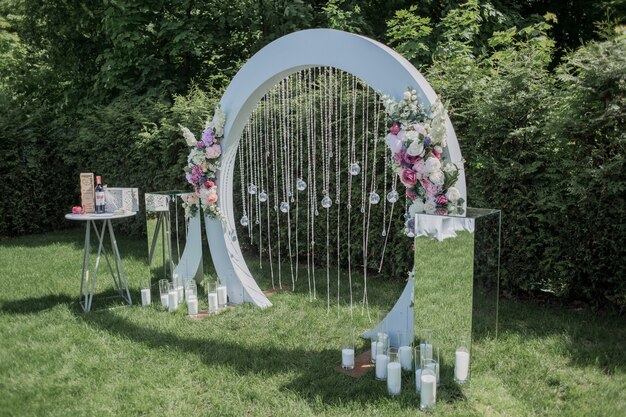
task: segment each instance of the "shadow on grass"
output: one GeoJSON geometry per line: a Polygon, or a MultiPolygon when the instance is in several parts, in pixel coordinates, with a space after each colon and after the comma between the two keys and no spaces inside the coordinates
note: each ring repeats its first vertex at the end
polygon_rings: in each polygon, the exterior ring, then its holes
{"type": "MultiPolygon", "coordinates": [[[[302,398],[314,405],[320,402],[331,405],[344,404],[351,402],[366,404],[380,403],[381,398],[389,398],[385,383],[373,379],[373,369],[364,377],[357,379],[342,374],[334,370],[338,357],[338,351],[328,349],[317,351],[298,349],[280,349],[264,347],[263,344],[254,346],[200,337],[181,337],[172,333],[139,326],[109,311],[101,311],[95,314],[79,314],[79,318],[94,327],[143,345],[149,348],[158,349],[168,346],[177,351],[187,352],[198,356],[207,367],[228,366],[240,374],[275,374],[296,373],[298,377],[282,387],[286,392],[295,392],[302,398]]],[[[395,402],[406,411],[419,409],[419,396],[415,394],[414,385],[411,374],[404,374],[403,379],[403,393],[395,402]]],[[[442,386],[437,401],[453,402],[465,399],[458,388],[451,383],[450,386],[442,386]]]]}

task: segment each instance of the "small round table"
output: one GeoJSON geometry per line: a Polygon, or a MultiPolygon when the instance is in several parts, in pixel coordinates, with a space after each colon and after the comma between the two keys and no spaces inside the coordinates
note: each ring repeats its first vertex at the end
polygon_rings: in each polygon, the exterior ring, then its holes
{"type": "Polygon", "coordinates": [[[132,302],[127,281],[113,229],[111,220],[119,219],[134,216],[136,212],[126,212],[122,214],[105,213],[107,214],[66,214],[64,218],[74,221],[87,221],[84,244],[84,250],[79,302],[85,312],[89,312],[91,309],[93,297],[95,289],[96,279],[102,253],[107,263],[117,291],[120,298],[132,306],[132,302]],[[89,270],[90,264],[89,260],[90,256],[90,231],[93,227],[99,242],[99,246],[92,279],[89,270]],[[110,241],[114,257],[115,273],[103,244],[105,235],[107,228],[109,232],[110,241]],[[102,226],[100,230],[97,224],[98,220],[102,222],[102,226]]]}

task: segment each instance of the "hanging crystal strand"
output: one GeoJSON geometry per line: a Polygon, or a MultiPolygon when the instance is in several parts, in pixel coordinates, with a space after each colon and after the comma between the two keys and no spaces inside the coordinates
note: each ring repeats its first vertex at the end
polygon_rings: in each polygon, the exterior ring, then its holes
{"type": "MultiPolygon", "coordinates": [[[[379,102],[378,97],[375,93],[374,96],[374,130],[373,128],[374,143],[372,163],[372,170],[370,190],[370,204],[368,205],[367,220],[367,224],[363,233],[365,237],[364,252],[364,292],[363,301],[364,305],[367,309],[369,317],[369,306],[367,294],[367,278],[368,252],[371,212],[372,205],[377,203],[372,203],[372,196],[375,192],[376,186],[376,169],[378,156],[377,153],[377,147],[379,139],[380,100],[379,102]]],[[[369,110],[369,86],[368,89],[368,94],[367,105],[369,110]]],[[[368,110],[367,121],[369,125],[369,112],[368,110]]]]}
{"type": "Polygon", "coordinates": [[[338,317],[339,316],[340,310],[340,238],[340,220],[341,174],[341,143],[342,127],[343,91],[343,71],[336,71],[335,74],[336,79],[335,86],[334,114],[338,117],[335,124],[336,129],[335,132],[335,169],[336,193],[337,221],[337,306],[338,317]],[[337,112],[337,106],[338,108],[338,115],[337,112]]]}
{"type": "MultiPolygon", "coordinates": [[[[307,134],[307,181],[310,185],[312,173],[311,165],[311,131],[310,108],[309,106],[311,90],[311,85],[310,68],[306,68],[305,86],[306,90],[305,101],[305,115],[307,134]]],[[[310,225],[313,217],[311,201],[311,187],[308,187],[307,194],[307,275],[310,301],[313,301],[311,283],[311,254],[312,250],[311,243],[312,242],[310,225]]]]}
{"type": "MultiPolygon", "coordinates": [[[[264,132],[263,136],[264,140],[265,172],[265,184],[269,188],[269,166],[270,150],[268,137],[269,133],[268,131],[270,112],[270,103],[269,96],[266,94],[263,101],[264,119],[263,117],[264,132]]],[[[259,197],[263,196],[266,208],[266,217],[267,235],[268,253],[272,285],[272,288],[275,288],[274,277],[274,273],[272,259],[271,230],[270,229],[270,203],[264,188],[262,188],[262,191],[259,197]]]]}
{"type": "MultiPolygon", "coordinates": [[[[382,269],[385,254],[386,250],[387,242],[389,235],[390,229],[392,225],[393,219],[393,213],[395,205],[397,200],[391,201],[391,207],[387,229],[385,235],[385,239],[381,256],[378,272],[380,273],[382,269]]],[[[397,175],[393,174],[394,176],[392,183],[393,191],[395,189],[397,182],[397,175]]]]}
{"type": "MultiPolygon", "coordinates": [[[[251,125],[249,119],[246,125],[247,136],[246,145],[247,154],[246,155],[246,162],[245,171],[247,175],[247,182],[248,186],[247,190],[248,194],[252,194],[251,192],[254,179],[253,176],[253,170],[249,168],[251,167],[253,162],[252,160],[251,125]]],[[[252,197],[249,197],[247,203],[248,201],[248,211],[249,223],[253,218],[253,201],[252,197]]],[[[253,243],[253,227],[248,227],[248,232],[251,246],[253,243]]]]}
{"type": "MultiPolygon", "coordinates": [[[[363,165],[361,193],[361,212],[365,214],[365,204],[367,184],[367,169],[369,161],[368,154],[369,148],[369,88],[364,82],[361,94],[362,110],[362,157],[363,165]]],[[[367,311],[369,321],[371,322],[369,307],[367,297],[367,262],[368,244],[367,237],[369,230],[370,205],[368,205],[367,215],[363,216],[362,225],[362,237],[363,281],[364,283],[362,305],[362,314],[367,311]]]]}
{"type": "MultiPolygon", "coordinates": [[[[326,192],[326,197],[330,202],[330,197],[328,196],[329,190],[329,183],[330,171],[329,167],[330,163],[330,156],[332,152],[330,148],[330,133],[331,129],[330,122],[330,117],[331,111],[330,106],[331,104],[330,83],[328,67],[324,72],[325,90],[326,97],[327,99],[325,115],[326,119],[324,124],[326,128],[324,137],[326,152],[323,156],[326,161],[325,181],[324,188],[326,192]]],[[[330,235],[329,224],[329,220],[330,210],[326,206],[326,262],[327,266],[326,270],[327,286],[327,312],[330,313],[330,274],[329,270],[330,264],[330,254],[329,250],[330,244],[329,239],[330,235]]]]}
{"type": "Polygon", "coordinates": [[[277,231],[277,249],[278,271],[279,288],[282,288],[281,254],[280,223],[280,216],[278,212],[278,207],[280,203],[280,191],[278,186],[277,153],[277,144],[276,122],[277,106],[276,99],[277,89],[275,86],[271,91],[272,110],[271,117],[271,134],[272,132],[271,141],[272,154],[273,172],[273,183],[274,207],[277,231]]]}
{"type": "MultiPolygon", "coordinates": [[[[291,142],[290,127],[290,115],[291,101],[290,96],[291,92],[289,88],[290,84],[289,78],[286,78],[281,88],[282,102],[282,117],[284,125],[282,147],[284,151],[283,168],[283,176],[284,200],[288,205],[291,192],[290,184],[291,170],[290,165],[291,161],[290,158],[291,156],[289,144],[291,142]]],[[[292,291],[295,291],[295,283],[293,267],[293,263],[291,239],[291,214],[289,209],[287,212],[287,236],[289,260],[292,284],[292,291]]]]}
{"type": "Polygon", "coordinates": [[[320,214],[317,210],[317,174],[316,170],[317,164],[317,118],[314,110],[315,96],[315,88],[312,87],[317,81],[317,67],[313,67],[313,78],[311,81],[311,99],[309,103],[311,107],[311,127],[312,125],[311,143],[312,147],[311,152],[312,157],[311,164],[313,167],[313,175],[311,178],[314,186],[310,187],[311,193],[311,201],[313,212],[313,216],[311,216],[311,274],[313,277],[313,299],[317,301],[317,285],[315,277],[315,218],[320,214]]]}
{"type": "Polygon", "coordinates": [[[348,274],[349,282],[350,304],[350,313],[353,318],[353,295],[352,280],[351,257],[351,219],[352,197],[352,173],[351,168],[354,164],[356,143],[355,136],[356,127],[355,123],[356,107],[356,78],[351,73],[348,80],[348,86],[351,81],[351,90],[348,90],[348,94],[352,99],[352,104],[348,103],[348,136],[352,139],[349,147],[348,170],[348,197],[347,201],[348,217],[347,225],[348,257],[348,274]]]}
{"type": "Polygon", "coordinates": [[[260,148],[260,124],[261,124],[259,112],[259,108],[258,105],[254,112],[255,115],[254,120],[254,130],[255,132],[254,137],[255,147],[254,145],[255,153],[254,157],[255,159],[256,183],[258,187],[257,193],[255,222],[258,226],[259,265],[259,269],[262,269],[262,255],[263,251],[262,228],[262,222],[260,221],[261,213],[260,191],[263,189],[262,182],[262,174],[260,166],[261,157],[260,156],[261,151],[260,148]]]}
{"type": "Polygon", "coordinates": [[[247,141],[247,138],[249,134],[249,130],[247,124],[244,130],[244,134],[240,141],[240,144],[238,148],[239,163],[240,173],[241,191],[242,195],[242,209],[243,213],[239,223],[246,228],[249,224],[249,220],[247,216],[246,205],[246,192],[244,170],[244,158],[245,150],[244,146],[247,141]]]}
{"type": "Polygon", "coordinates": [[[295,108],[295,123],[296,129],[295,140],[296,144],[295,148],[296,156],[296,162],[294,170],[297,174],[295,196],[295,206],[296,204],[295,216],[295,282],[297,282],[299,273],[299,230],[299,202],[298,181],[301,177],[301,163],[302,165],[301,150],[302,129],[301,122],[301,89],[300,91],[301,84],[300,79],[301,73],[299,70],[294,76],[296,101],[295,108]]]}
{"type": "Polygon", "coordinates": [[[386,235],[386,222],[387,204],[389,197],[387,192],[388,186],[387,188],[388,180],[388,168],[389,164],[388,155],[388,146],[383,146],[384,152],[384,157],[383,159],[384,163],[383,186],[383,211],[382,232],[381,234],[384,238],[386,235]]]}

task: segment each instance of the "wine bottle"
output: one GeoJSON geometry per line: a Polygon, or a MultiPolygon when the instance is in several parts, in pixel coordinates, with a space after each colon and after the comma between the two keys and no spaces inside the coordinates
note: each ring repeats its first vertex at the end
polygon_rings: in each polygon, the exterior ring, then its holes
{"type": "Polygon", "coordinates": [[[101,183],[101,176],[96,176],[97,184],[95,188],[95,210],[96,214],[100,214],[105,213],[105,195],[104,190],[101,183]]]}

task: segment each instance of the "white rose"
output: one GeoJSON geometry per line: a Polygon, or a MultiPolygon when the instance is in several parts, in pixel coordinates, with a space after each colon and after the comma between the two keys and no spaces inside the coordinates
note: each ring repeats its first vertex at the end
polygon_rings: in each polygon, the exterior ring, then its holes
{"type": "Polygon", "coordinates": [[[188,146],[194,146],[198,143],[193,133],[187,128],[179,125],[182,131],[182,133],[186,142],[188,146]]]}
{"type": "Polygon", "coordinates": [[[424,211],[424,204],[421,198],[417,198],[411,205],[409,208],[409,216],[414,217],[416,213],[420,213],[424,211]]]}
{"type": "Polygon", "coordinates": [[[422,142],[418,140],[414,140],[409,146],[406,151],[408,155],[413,156],[417,156],[421,154],[424,150],[424,146],[422,142]]]}
{"type": "Polygon", "coordinates": [[[443,150],[441,146],[435,146],[434,149],[437,153],[442,154],[443,150]]]}
{"type": "Polygon", "coordinates": [[[445,181],[445,177],[442,171],[438,170],[440,171],[435,171],[430,173],[429,178],[432,183],[438,186],[442,186],[443,185],[445,181]]]}
{"type": "Polygon", "coordinates": [[[402,149],[402,142],[397,136],[392,134],[388,134],[385,138],[385,140],[391,151],[394,154],[398,152],[402,149]]]}
{"type": "Polygon", "coordinates": [[[436,202],[433,200],[428,200],[424,205],[424,211],[427,213],[431,213],[435,211],[436,209],[436,202]]]}
{"type": "Polygon", "coordinates": [[[431,157],[425,161],[425,171],[429,173],[431,173],[442,170],[441,169],[441,163],[439,159],[435,157],[431,157]]]}
{"type": "Polygon", "coordinates": [[[413,131],[406,131],[405,135],[404,140],[407,141],[411,142],[419,140],[419,135],[417,132],[413,131]]]}
{"type": "Polygon", "coordinates": [[[455,187],[453,186],[447,189],[446,196],[449,201],[454,202],[460,199],[461,197],[459,190],[455,187]]]}
{"type": "Polygon", "coordinates": [[[403,96],[404,100],[410,100],[411,98],[411,92],[407,91],[405,91],[403,96]]]}

